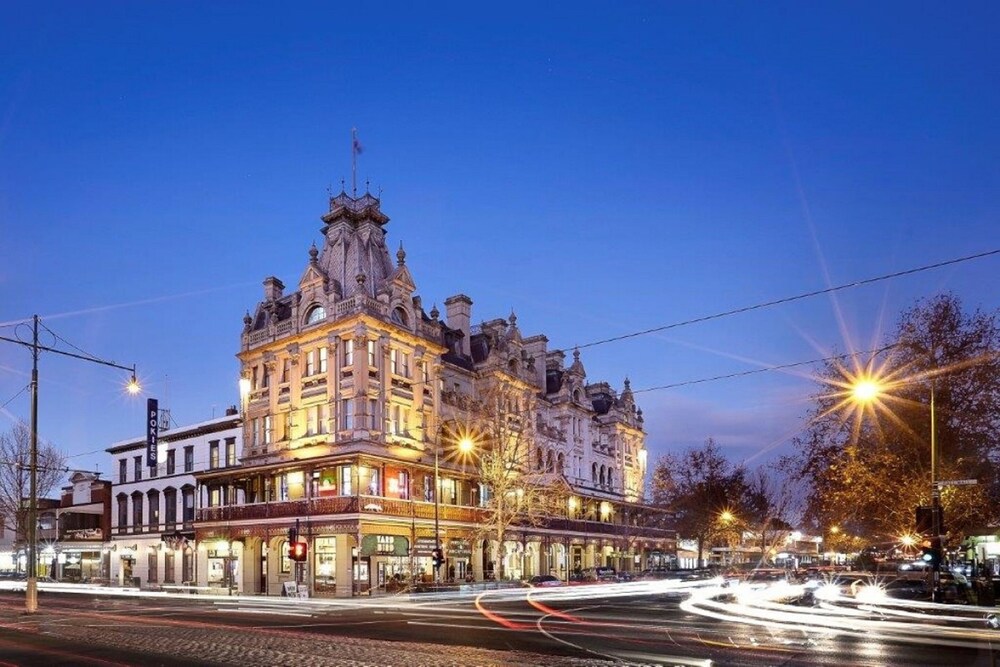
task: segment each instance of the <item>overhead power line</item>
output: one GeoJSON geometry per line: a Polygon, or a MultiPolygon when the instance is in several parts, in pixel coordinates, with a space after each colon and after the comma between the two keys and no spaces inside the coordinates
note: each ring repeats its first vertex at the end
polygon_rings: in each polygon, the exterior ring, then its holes
{"type": "Polygon", "coordinates": [[[576,350],[629,339],[676,328],[788,303],[851,288],[858,287],[978,259],[984,258],[1000,254],[1000,249],[991,250],[870,278],[855,281],[819,290],[812,291],[700,317],[598,340],[575,346],[576,350]]]}
{"type": "Polygon", "coordinates": [[[633,390],[633,394],[674,388],[698,384],[721,380],[737,378],[761,373],[840,360],[865,355],[875,355],[897,346],[893,344],[881,348],[825,357],[823,358],[770,366],[704,378],[688,380],[674,383],[633,390]]]}

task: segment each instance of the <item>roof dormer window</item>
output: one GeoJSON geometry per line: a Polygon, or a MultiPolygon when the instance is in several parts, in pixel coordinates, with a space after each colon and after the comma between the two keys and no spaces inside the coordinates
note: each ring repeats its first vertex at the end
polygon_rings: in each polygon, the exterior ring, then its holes
{"type": "Polygon", "coordinates": [[[313,325],[326,319],[326,312],[324,307],[320,305],[316,305],[309,310],[306,319],[306,325],[313,325]]]}

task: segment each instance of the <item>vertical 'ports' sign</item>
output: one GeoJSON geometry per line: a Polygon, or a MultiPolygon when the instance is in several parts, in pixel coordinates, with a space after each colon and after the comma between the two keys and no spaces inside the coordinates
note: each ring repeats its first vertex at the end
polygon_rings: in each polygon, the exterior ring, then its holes
{"type": "Polygon", "coordinates": [[[146,461],[147,465],[152,467],[157,465],[158,434],[158,400],[151,398],[147,400],[146,423],[146,461]]]}

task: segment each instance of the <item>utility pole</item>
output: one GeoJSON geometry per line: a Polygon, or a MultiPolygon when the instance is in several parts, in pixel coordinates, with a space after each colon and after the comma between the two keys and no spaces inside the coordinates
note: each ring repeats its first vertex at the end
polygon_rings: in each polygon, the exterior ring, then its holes
{"type": "Polygon", "coordinates": [[[28,525],[28,553],[26,595],[26,613],[35,613],[38,607],[37,592],[37,563],[36,559],[37,535],[37,467],[38,371],[39,348],[38,341],[38,316],[34,314],[32,328],[32,361],[30,415],[30,444],[29,465],[30,471],[28,525]]]}
{"type": "Polygon", "coordinates": [[[128,385],[128,392],[133,395],[138,394],[140,390],[136,376],[135,366],[127,367],[89,355],[73,353],[39,344],[39,333],[40,319],[37,314],[32,317],[32,334],[30,343],[19,339],[0,336],[0,340],[21,345],[30,348],[32,356],[32,369],[30,387],[30,425],[28,526],[27,534],[28,550],[25,609],[27,613],[35,613],[38,608],[37,583],[37,507],[38,435],[38,364],[40,352],[46,351],[131,372],[131,379],[128,385]]]}

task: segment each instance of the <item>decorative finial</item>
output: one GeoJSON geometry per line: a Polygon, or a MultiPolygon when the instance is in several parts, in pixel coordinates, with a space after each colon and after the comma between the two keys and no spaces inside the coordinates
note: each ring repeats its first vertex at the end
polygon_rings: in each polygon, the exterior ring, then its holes
{"type": "Polygon", "coordinates": [[[346,194],[345,183],[345,179],[346,178],[342,177],[340,183],[341,181],[341,194],[346,194]]]}
{"type": "Polygon", "coordinates": [[[399,248],[396,254],[398,262],[398,266],[402,267],[405,263],[406,254],[401,241],[399,248]]]}
{"type": "Polygon", "coordinates": [[[574,362],[579,361],[580,355],[579,349],[578,348],[574,348],[573,356],[574,358],[574,362]]]}
{"type": "Polygon", "coordinates": [[[431,318],[435,321],[437,321],[439,317],[440,313],[435,303],[432,307],[430,314],[431,318]]]}
{"type": "Polygon", "coordinates": [[[629,391],[630,389],[630,382],[629,378],[626,377],[624,381],[624,387],[625,391],[629,391]]]}
{"type": "Polygon", "coordinates": [[[252,322],[252,319],[250,315],[248,310],[247,310],[243,319],[243,321],[246,327],[250,326],[252,322]]]}
{"type": "Polygon", "coordinates": [[[366,178],[365,184],[366,188],[366,194],[370,194],[370,180],[366,178]]]}
{"type": "Polygon", "coordinates": [[[318,250],[314,241],[309,250],[310,262],[314,264],[317,260],[318,254],[318,250]]]}
{"type": "Polygon", "coordinates": [[[517,317],[512,307],[512,309],[508,319],[510,326],[516,326],[517,317]]]}

